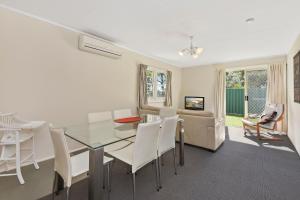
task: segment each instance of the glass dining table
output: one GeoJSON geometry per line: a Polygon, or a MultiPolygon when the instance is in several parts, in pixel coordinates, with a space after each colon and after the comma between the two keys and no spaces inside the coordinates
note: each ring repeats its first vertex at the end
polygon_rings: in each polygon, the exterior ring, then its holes
{"type": "MultiPolygon", "coordinates": [[[[138,123],[147,123],[156,121],[162,119],[157,115],[141,115],[141,121],[133,123],[119,124],[116,123],[112,120],[108,120],[94,123],[65,126],[64,128],[66,136],[86,146],[89,150],[89,169],[88,190],[89,200],[98,200],[103,199],[103,172],[104,168],[103,164],[104,152],[104,148],[122,141],[129,140],[134,137],[135,137],[138,123]]],[[[179,131],[179,141],[180,165],[183,166],[184,164],[184,136],[183,119],[178,119],[179,131]]]]}

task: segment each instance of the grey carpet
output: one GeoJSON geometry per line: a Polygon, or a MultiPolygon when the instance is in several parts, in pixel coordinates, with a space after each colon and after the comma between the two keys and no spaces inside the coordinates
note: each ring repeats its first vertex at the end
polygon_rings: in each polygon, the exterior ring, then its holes
{"type": "MultiPolygon", "coordinates": [[[[139,171],[137,177],[137,199],[150,200],[198,200],[200,199],[207,200],[295,200],[300,199],[300,160],[292,145],[286,136],[281,136],[283,141],[272,142],[262,141],[257,141],[255,137],[251,136],[244,137],[241,130],[236,128],[230,128],[226,135],[226,140],[223,146],[215,153],[210,152],[196,147],[186,146],[185,151],[186,158],[184,167],[178,167],[178,176],[174,175],[171,154],[165,156],[162,177],[163,188],[157,193],[155,189],[155,178],[152,166],[150,165],[139,171]]],[[[111,200],[132,200],[131,176],[126,173],[127,167],[120,162],[116,162],[113,167],[111,200]]],[[[83,200],[87,199],[87,178],[73,185],[71,191],[71,200],[83,200]]],[[[64,192],[55,198],[58,200],[65,199],[64,192]]],[[[41,200],[51,200],[51,195],[41,198],[41,200]]]]}

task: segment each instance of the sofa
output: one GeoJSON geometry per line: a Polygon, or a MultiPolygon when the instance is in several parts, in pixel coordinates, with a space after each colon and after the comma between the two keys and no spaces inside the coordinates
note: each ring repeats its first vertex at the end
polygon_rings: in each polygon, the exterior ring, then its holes
{"type": "MultiPolygon", "coordinates": [[[[180,118],[184,119],[183,125],[184,127],[184,143],[204,148],[212,151],[216,151],[225,140],[225,128],[224,121],[217,121],[214,116],[212,112],[204,111],[187,110],[183,109],[177,109],[177,113],[180,118]]],[[[158,115],[161,108],[150,106],[143,106],[139,111],[140,114],[153,114],[158,115]]],[[[179,130],[178,128],[176,139],[178,140],[179,136],[179,130]]]]}

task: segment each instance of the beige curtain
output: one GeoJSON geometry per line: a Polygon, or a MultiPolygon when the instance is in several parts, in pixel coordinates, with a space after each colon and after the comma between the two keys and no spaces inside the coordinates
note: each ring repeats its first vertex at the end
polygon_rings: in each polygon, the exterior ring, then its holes
{"type": "Polygon", "coordinates": [[[147,101],[146,83],[146,75],[147,65],[141,64],[140,64],[138,72],[138,90],[137,88],[138,94],[137,92],[138,100],[138,108],[141,109],[145,104],[146,106],[148,102],[147,101]]]}
{"type": "Polygon", "coordinates": [[[171,84],[172,80],[172,73],[171,71],[167,71],[167,78],[166,89],[166,93],[165,95],[166,97],[164,105],[169,107],[172,106],[172,88],[171,84]]]}
{"type": "Polygon", "coordinates": [[[215,112],[215,118],[220,122],[224,122],[225,120],[225,98],[225,69],[223,68],[221,68],[216,70],[216,74],[215,91],[215,109],[214,114],[215,112]]]}
{"type": "Polygon", "coordinates": [[[282,131],[286,132],[287,130],[287,104],[286,77],[286,64],[284,61],[283,63],[271,64],[269,65],[268,70],[267,94],[267,103],[282,104],[284,104],[284,118],[282,122],[278,127],[278,131],[282,131]]]}

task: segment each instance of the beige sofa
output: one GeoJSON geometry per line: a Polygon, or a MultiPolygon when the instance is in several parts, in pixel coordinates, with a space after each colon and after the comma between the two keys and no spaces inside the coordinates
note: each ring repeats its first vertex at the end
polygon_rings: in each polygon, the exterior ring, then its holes
{"type": "MultiPolygon", "coordinates": [[[[214,118],[213,113],[205,111],[195,111],[191,110],[177,109],[177,113],[180,117],[180,118],[184,119],[183,126],[184,124],[184,139],[185,143],[197,146],[211,150],[216,151],[220,145],[224,142],[225,138],[225,127],[223,121],[219,122],[214,118]]],[[[159,108],[150,106],[145,106],[139,110],[139,113],[144,114],[159,114],[159,108]]],[[[178,132],[177,134],[177,140],[178,138],[178,132]]]]}

